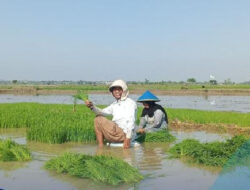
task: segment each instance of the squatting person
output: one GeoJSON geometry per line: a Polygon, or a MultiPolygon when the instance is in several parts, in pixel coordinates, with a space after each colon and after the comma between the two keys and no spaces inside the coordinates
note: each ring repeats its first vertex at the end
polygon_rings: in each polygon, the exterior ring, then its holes
{"type": "Polygon", "coordinates": [[[163,107],[162,106],[155,103],[156,102],[160,101],[156,96],[149,91],[146,91],[142,96],[138,98],[137,102],[141,102],[142,103],[144,107],[140,118],[140,122],[138,128],[136,129],[137,133],[144,134],[142,133],[147,133],[159,131],[167,128],[168,123],[168,119],[167,114],[163,107]]]}
{"type": "Polygon", "coordinates": [[[136,103],[132,99],[128,98],[129,91],[126,83],[122,80],[116,80],[110,85],[109,90],[115,99],[113,103],[107,107],[103,109],[97,108],[91,101],[86,100],[85,103],[96,115],[94,122],[95,131],[97,140],[99,147],[103,147],[104,139],[110,142],[122,142],[125,149],[130,147],[131,140],[135,126],[137,107],[136,103]],[[113,116],[112,117],[112,121],[104,117],[109,115],[113,116]]]}

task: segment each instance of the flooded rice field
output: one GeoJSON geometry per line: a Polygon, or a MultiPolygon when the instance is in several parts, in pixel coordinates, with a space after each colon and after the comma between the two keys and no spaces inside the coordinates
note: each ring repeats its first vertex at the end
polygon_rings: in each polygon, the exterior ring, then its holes
{"type": "MultiPolygon", "coordinates": [[[[165,107],[174,108],[184,108],[204,110],[223,111],[250,112],[250,96],[158,96],[161,101],[160,104],[165,107]]],[[[73,96],[67,95],[40,95],[36,96],[18,95],[8,95],[0,94],[0,103],[4,103],[27,102],[32,102],[58,104],[73,104],[74,100],[73,96]]],[[[103,105],[107,105],[113,102],[114,98],[109,94],[90,94],[89,99],[98,105],[102,104],[103,105]]],[[[135,100],[138,100],[139,95],[131,94],[130,97],[135,100]]],[[[77,103],[79,104],[83,104],[83,101],[78,100],[77,103]]],[[[142,104],[137,104],[140,106],[142,104]]]]}
{"type": "MultiPolygon", "coordinates": [[[[177,159],[170,159],[167,153],[168,148],[174,144],[169,145],[165,143],[145,143],[138,147],[136,147],[125,150],[121,148],[109,147],[105,147],[99,150],[95,144],[68,143],[62,144],[46,144],[26,141],[25,133],[25,129],[0,129],[0,138],[3,139],[10,138],[20,144],[27,144],[28,148],[32,151],[33,161],[22,163],[18,162],[4,163],[0,163],[0,188],[11,190],[13,189],[26,190],[55,189],[66,190],[73,189],[71,190],[91,189],[96,190],[100,189],[104,190],[113,189],[144,189],[165,189],[178,190],[182,189],[189,190],[205,190],[211,188],[219,175],[219,169],[212,167],[203,167],[196,165],[191,165],[177,159]],[[45,162],[54,156],[64,153],[65,152],[74,152],[92,155],[99,154],[107,154],[119,157],[138,169],[146,178],[139,183],[130,185],[122,185],[114,187],[100,183],[97,183],[87,179],[81,179],[48,171],[43,168],[45,162]]],[[[172,131],[171,133],[177,137],[177,143],[187,138],[194,138],[199,140],[202,142],[211,142],[216,140],[223,141],[232,137],[227,134],[221,135],[199,131],[186,132],[180,131],[172,131]]]]}
{"type": "MultiPolygon", "coordinates": [[[[233,136],[229,134],[210,133],[203,131],[190,131],[172,130],[170,133],[176,137],[176,141],[170,144],[162,143],[145,143],[140,146],[124,150],[123,148],[111,147],[106,146],[102,149],[99,149],[96,144],[71,143],[57,144],[50,144],[26,141],[26,129],[0,129],[0,139],[5,139],[9,138],[20,144],[26,144],[31,151],[33,159],[32,161],[23,163],[19,162],[0,162],[0,189],[11,190],[41,190],[45,189],[76,190],[88,189],[93,190],[110,190],[114,189],[123,190],[163,190],[167,189],[174,190],[194,190],[245,189],[249,189],[250,183],[250,172],[249,168],[243,167],[236,168],[236,171],[228,171],[225,175],[221,175],[221,169],[214,167],[207,167],[195,164],[191,164],[181,159],[172,159],[167,152],[170,147],[177,143],[189,138],[196,139],[203,142],[225,141],[233,136]],[[82,179],[61,174],[57,174],[44,169],[45,162],[55,156],[65,153],[66,152],[71,152],[87,154],[91,155],[102,154],[112,155],[116,157],[119,157],[138,169],[145,177],[140,183],[128,185],[124,184],[115,187],[87,179],[82,179]],[[240,177],[242,181],[236,188],[234,185],[225,186],[228,182],[240,177]]],[[[166,107],[173,108],[185,108],[207,110],[250,112],[250,96],[211,96],[207,97],[199,96],[158,96],[161,100],[160,104],[166,107]]],[[[72,96],[64,95],[46,95],[32,96],[0,95],[0,103],[29,102],[33,102],[59,104],[73,104],[74,100],[72,96]]],[[[109,94],[90,94],[88,98],[96,104],[108,104],[112,103],[114,99],[109,94]]],[[[139,95],[131,95],[132,99],[136,100],[139,95]]],[[[77,104],[84,104],[81,100],[77,104]]]]}

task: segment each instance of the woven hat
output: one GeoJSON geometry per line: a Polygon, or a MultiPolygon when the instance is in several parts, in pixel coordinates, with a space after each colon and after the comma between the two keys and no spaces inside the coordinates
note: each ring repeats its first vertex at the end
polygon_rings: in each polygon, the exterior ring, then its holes
{"type": "Polygon", "coordinates": [[[143,95],[139,97],[137,101],[138,102],[143,102],[152,101],[157,102],[161,100],[148,90],[142,94],[143,95]]]}

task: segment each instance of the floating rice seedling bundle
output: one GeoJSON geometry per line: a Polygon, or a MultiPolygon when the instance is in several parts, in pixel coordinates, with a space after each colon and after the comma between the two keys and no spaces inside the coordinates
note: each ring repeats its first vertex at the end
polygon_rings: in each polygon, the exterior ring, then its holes
{"type": "Polygon", "coordinates": [[[236,136],[231,139],[226,141],[227,142],[219,142],[205,143],[203,144],[198,141],[193,139],[189,139],[185,140],[171,148],[170,152],[172,155],[172,157],[179,158],[184,157],[191,158],[191,162],[192,161],[196,163],[208,165],[213,166],[223,166],[226,162],[247,140],[244,136],[236,136]]]}
{"type": "Polygon", "coordinates": [[[144,142],[165,142],[169,143],[174,141],[176,138],[172,135],[170,134],[168,130],[162,130],[162,131],[151,133],[147,133],[140,136],[136,141],[141,142],[141,143],[144,142]]]}
{"type": "Polygon", "coordinates": [[[24,146],[20,145],[9,139],[7,140],[0,140],[0,161],[26,161],[31,160],[31,155],[28,149],[24,146]]]}
{"type": "Polygon", "coordinates": [[[54,170],[58,173],[66,173],[70,175],[79,177],[92,179],[92,180],[110,184],[113,185],[117,185],[121,183],[135,183],[143,179],[143,175],[139,174],[138,170],[134,168],[127,163],[120,159],[108,156],[92,156],[80,154],[66,153],[63,155],[50,160],[46,163],[45,168],[50,170],[54,170]]]}

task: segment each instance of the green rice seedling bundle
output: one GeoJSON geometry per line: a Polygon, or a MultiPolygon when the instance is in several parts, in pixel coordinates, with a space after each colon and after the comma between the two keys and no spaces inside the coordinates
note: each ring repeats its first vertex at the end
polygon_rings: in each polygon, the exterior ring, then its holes
{"type": "Polygon", "coordinates": [[[75,95],[73,96],[74,98],[85,101],[89,99],[88,94],[84,93],[80,91],[75,95]]]}
{"type": "Polygon", "coordinates": [[[162,131],[150,133],[146,133],[140,136],[136,141],[141,142],[141,143],[144,142],[164,142],[168,143],[173,142],[176,138],[172,135],[170,134],[168,130],[162,130],[162,131]]]}
{"type": "Polygon", "coordinates": [[[121,183],[135,183],[143,179],[143,175],[139,174],[138,170],[134,168],[127,163],[120,159],[109,156],[94,156],[79,154],[69,153],[65,153],[64,155],[54,158],[50,160],[45,164],[45,168],[50,170],[54,170],[58,173],[66,173],[70,175],[75,176],[82,178],[87,178],[109,184],[113,185],[117,185],[121,183]]]}
{"type": "Polygon", "coordinates": [[[26,161],[31,160],[31,154],[28,149],[24,146],[20,145],[9,139],[7,140],[0,140],[0,161],[26,161]]]}
{"type": "Polygon", "coordinates": [[[247,141],[246,137],[242,136],[236,136],[231,139],[224,142],[201,143],[198,141],[193,139],[189,139],[185,140],[171,148],[170,152],[172,155],[172,157],[179,158],[184,157],[191,158],[192,161],[196,163],[208,165],[213,166],[218,166],[222,167],[237,150],[239,148],[247,141]]]}

